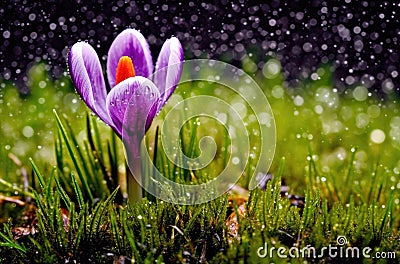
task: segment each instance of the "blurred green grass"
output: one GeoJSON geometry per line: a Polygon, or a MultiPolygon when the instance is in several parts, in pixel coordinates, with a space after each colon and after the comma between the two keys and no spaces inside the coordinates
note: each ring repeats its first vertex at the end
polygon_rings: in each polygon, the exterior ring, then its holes
{"type": "MultiPolygon", "coordinates": [[[[332,72],[329,65],[324,65],[317,70],[313,80],[304,81],[299,88],[286,89],[278,60],[271,59],[265,65],[262,71],[252,72],[247,59],[242,67],[251,74],[267,96],[275,118],[277,134],[276,156],[269,172],[276,174],[280,158],[285,157],[286,163],[283,175],[284,183],[291,187],[291,192],[303,194],[308,185],[331,192],[331,198],[338,200],[341,195],[333,193],[340,191],[347,199],[352,192],[365,203],[370,189],[377,185],[386,193],[391,189],[400,192],[400,162],[398,155],[400,148],[400,108],[396,97],[383,100],[376,95],[370,94],[366,88],[359,86],[340,93],[332,85],[332,72]],[[317,172],[315,179],[309,179],[308,173],[311,169],[317,172]],[[350,174],[348,169],[351,162],[353,170],[350,174]]],[[[71,122],[75,135],[79,141],[87,139],[87,134],[85,130],[86,115],[89,111],[76,93],[67,74],[59,80],[51,80],[47,74],[46,64],[36,64],[28,73],[30,93],[26,98],[20,98],[17,88],[8,83],[2,83],[0,93],[1,142],[0,147],[0,171],[2,179],[17,183],[21,182],[19,167],[6,157],[11,153],[18,157],[24,165],[29,165],[28,158],[33,158],[40,168],[42,164],[55,165],[54,144],[56,126],[52,110],[56,109],[59,114],[65,116],[71,122]]],[[[216,96],[212,89],[196,89],[186,86],[179,87],[165,108],[168,109],[173,102],[192,95],[208,93],[216,96]]],[[[104,138],[109,138],[109,129],[100,120],[98,124],[104,138]]],[[[207,133],[207,129],[198,133],[207,133]]],[[[399,207],[399,198],[395,202],[399,207]]],[[[385,201],[384,193],[381,202],[385,201]]],[[[218,135],[214,134],[218,143],[218,135]]]]}
{"type": "Polygon", "coordinates": [[[14,182],[21,182],[18,166],[7,157],[9,153],[13,154],[25,165],[29,164],[28,159],[32,158],[39,164],[55,165],[54,145],[56,128],[56,124],[53,109],[55,109],[61,113],[70,117],[76,130],[77,138],[81,139],[85,138],[86,134],[84,130],[85,118],[87,109],[83,102],[79,99],[79,95],[75,92],[70,79],[66,74],[62,78],[55,80],[51,79],[47,72],[45,64],[41,63],[33,66],[28,73],[28,86],[30,90],[30,94],[23,98],[19,94],[18,89],[9,82],[1,82],[0,99],[0,116],[1,120],[0,129],[0,135],[1,139],[0,148],[0,171],[3,179],[14,182]]]}

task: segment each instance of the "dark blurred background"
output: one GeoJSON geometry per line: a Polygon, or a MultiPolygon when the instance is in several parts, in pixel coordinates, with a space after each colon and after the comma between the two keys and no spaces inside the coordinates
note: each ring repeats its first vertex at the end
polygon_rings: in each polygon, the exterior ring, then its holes
{"type": "Polygon", "coordinates": [[[220,59],[240,66],[243,59],[252,59],[258,68],[262,68],[266,60],[272,56],[281,60],[287,87],[295,87],[304,80],[308,80],[313,72],[322,64],[330,63],[335,74],[334,85],[340,91],[361,83],[369,89],[382,95],[399,93],[399,47],[400,29],[399,25],[400,3],[389,1],[356,1],[352,0],[332,1],[315,0],[311,1],[282,1],[276,0],[254,3],[247,1],[197,1],[165,3],[157,0],[143,1],[110,1],[102,0],[94,1],[72,0],[50,1],[2,0],[0,6],[0,78],[14,82],[19,86],[23,95],[28,93],[26,72],[32,63],[44,60],[48,65],[48,71],[56,78],[66,73],[66,59],[70,47],[78,40],[85,40],[94,46],[101,58],[105,62],[108,49],[115,36],[127,27],[139,29],[149,41],[154,61],[165,39],[173,35],[180,39],[185,49],[185,58],[207,58],[220,59]]]}

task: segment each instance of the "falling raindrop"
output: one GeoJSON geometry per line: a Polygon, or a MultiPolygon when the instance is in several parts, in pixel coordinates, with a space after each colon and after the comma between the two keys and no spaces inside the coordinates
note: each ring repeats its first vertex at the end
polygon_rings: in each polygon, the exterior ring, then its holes
{"type": "Polygon", "coordinates": [[[368,95],[368,91],[365,87],[361,86],[357,86],[353,91],[353,97],[358,101],[365,101],[367,99],[368,95]]]}
{"type": "Polygon", "coordinates": [[[28,126],[25,126],[22,131],[22,133],[25,137],[29,138],[33,136],[34,135],[34,131],[32,127],[28,126]]]}
{"type": "Polygon", "coordinates": [[[386,137],[384,132],[380,129],[375,129],[371,132],[370,137],[370,139],[373,143],[380,144],[384,142],[386,137]]]}

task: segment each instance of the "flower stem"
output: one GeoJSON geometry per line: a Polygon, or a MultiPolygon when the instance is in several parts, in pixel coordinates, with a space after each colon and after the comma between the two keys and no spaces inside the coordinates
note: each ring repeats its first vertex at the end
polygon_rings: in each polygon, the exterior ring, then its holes
{"type": "MultiPolygon", "coordinates": [[[[130,204],[139,203],[142,198],[142,188],[140,184],[132,174],[131,170],[128,167],[127,175],[127,179],[128,203],[130,204]]],[[[136,171],[140,171],[140,162],[139,164],[135,164],[135,167],[139,166],[139,170],[134,169],[135,171],[134,173],[137,177],[141,179],[141,173],[136,172],[136,171]]]]}

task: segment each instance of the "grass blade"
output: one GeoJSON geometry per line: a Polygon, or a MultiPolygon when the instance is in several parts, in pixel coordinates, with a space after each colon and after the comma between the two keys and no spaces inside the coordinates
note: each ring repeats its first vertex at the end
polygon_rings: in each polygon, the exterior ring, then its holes
{"type": "Polygon", "coordinates": [[[68,210],[70,210],[71,200],[68,195],[65,191],[63,187],[61,185],[56,176],[55,179],[56,187],[59,193],[61,198],[64,202],[67,207],[68,210]]]}
{"type": "MultiPolygon", "coordinates": [[[[90,189],[86,178],[82,169],[82,166],[76,157],[74,149],[76,150],[76,145],[73,145],[71,142],[67,132],[60,119],[56,111],[54,109],[54,116],[55,114],[57,124],[63,138],[67,146],[68,151],[70,155],[76,169],[78,173],[78,175],[81,181],[86,194],[87,194],[89,199],[92,204],[93,201],[93,196],[90,189]]],[[[78,154],[81,158],[82,155],[78,150],[78,154]]],[[[83,157],[81,160],[83,161],[83,157]]]]}
{"type": "Polygon", "coordinates": [[[42,189],[46,188],[45,187],[45,182],[39,170],[32,159],[33,158],[29,158],[29,160],[32,166],[34,173],[36,174],[39,181],[39,183],[42,189]]]}
{"type": "Polygon", "coordinates": [[[79,185],[75,175],[73,174],[75,173],[71,173],[71,176],[74,189],[78,202],[80,208],[83,209],[85,204],[83,196],[79,185]]]}

